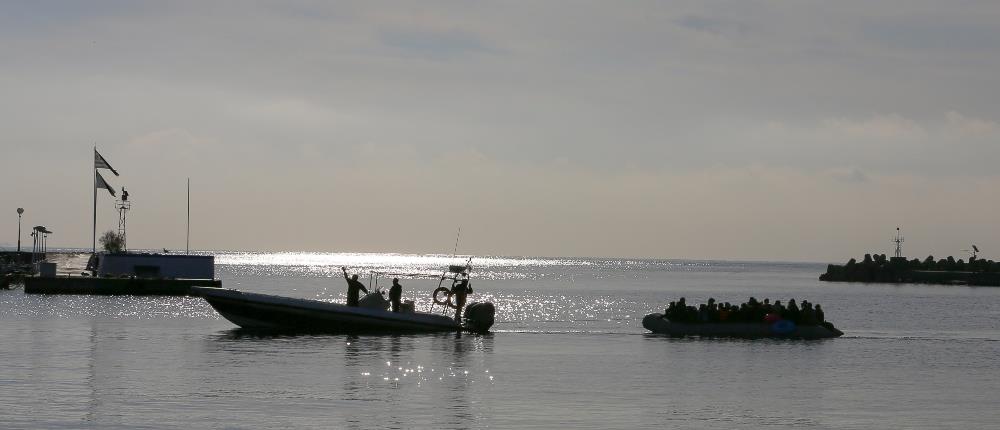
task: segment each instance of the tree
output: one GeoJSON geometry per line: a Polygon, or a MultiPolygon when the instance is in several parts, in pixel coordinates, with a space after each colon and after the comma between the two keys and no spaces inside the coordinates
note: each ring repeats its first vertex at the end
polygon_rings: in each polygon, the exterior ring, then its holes
{"type": "Polygon", "coordinates": [[[124,251],[125,245],[125,239],[123,235],[121,235],[114,231],[109,230],[102,234],[102,235],[99,239],[100,244],[105,251],[109,253],[119,253],[124,251]]]}

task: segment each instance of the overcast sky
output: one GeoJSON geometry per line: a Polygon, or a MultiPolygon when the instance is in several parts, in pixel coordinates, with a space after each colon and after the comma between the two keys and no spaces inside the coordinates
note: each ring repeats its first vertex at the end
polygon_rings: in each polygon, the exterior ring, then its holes
{"type": "MultiPolygon", "coordinates": [[[[43,224],[55,232],[49,246],[90,247],[92,218],[92,145],[123,175],[103,174],[113,186],[130,190],[133,202],[128,231],[130,248],[184,248],[186,180],[192,179],[192,247],[196,249],[451,253],[457,227],[462,227],[461,254],[702,258],[839,262],[868,251],[891,253],[895,226],[903,227],[906,254],[917,257],[956,255],[975,242],[989,258],[1000,258],[1000,229],[996,229],[1000,184],[1000,3],[957,1],[740,1],[726,2],[245,2],[89,2],[5,1],[0,4],[0,211],[0,246],[16,244],[16,207],[25,207],[24,226],[43,224]]],[[[113,199],[102,189],[98,201],[98,231],[117,228],[113,199]]]]}

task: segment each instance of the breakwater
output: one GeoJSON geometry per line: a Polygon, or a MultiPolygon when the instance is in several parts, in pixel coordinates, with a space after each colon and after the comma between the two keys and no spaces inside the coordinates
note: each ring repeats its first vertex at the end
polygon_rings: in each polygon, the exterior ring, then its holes
{"type": "Polygon", "coordinates": [[[885,254],[866,254],[863,260],[859,262],[853,258],[843,265],[829,264],[826,272],[819,277],[820,281],[839,282],[899,283],[914,283],[983,286],[1000,286],[1000,263],[971,257],[968,262],[950,256],[944,259],[935,260],[931,255],[922,261],[918,259],[908,260],[902,257],[887,258],[885,254]]]}

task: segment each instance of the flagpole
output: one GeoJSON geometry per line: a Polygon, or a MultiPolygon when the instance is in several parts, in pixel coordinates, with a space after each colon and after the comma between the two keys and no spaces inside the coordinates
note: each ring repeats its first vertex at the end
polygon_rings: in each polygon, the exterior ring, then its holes
{"type": "Polygon", "coordinates": [[[190,254],[190,178],[187,178],[187,229],[186,250],[186,254],[190,254]]]}
{"type": "MultiPolygon", "coordinates": [[[[92,253],[96,253],[96,219],[97,187],[97,168],[95,163],[94,166],[94,182],[92,187],[93,189],[93,241],[92,243],[93,247],[92,253]]],[[[96,145],[94,145],[94,153],[97,153],[96,149],[96,145]]]]}

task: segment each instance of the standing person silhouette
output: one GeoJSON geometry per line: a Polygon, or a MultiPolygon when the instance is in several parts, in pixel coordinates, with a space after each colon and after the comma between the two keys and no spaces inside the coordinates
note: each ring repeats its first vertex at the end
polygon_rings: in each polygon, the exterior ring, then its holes
{"type": "Polygon", "coordinates": [[[391,304],[391,308],[392,312],[396,313],[400,313],[400,304],[402,292],[402,287],[399,282],[399,278],[394,278],[391,285],[389,292],[389,296],[391,304]]]}
{"type": "Polygon", "coordinates": [[[462,310],[466,302],[467,295],[473,292],[469,282],[468,277],[455,282],[452,286],[451,292],[453,293],[455,300],[455,305],[456,309],[455,320],[457,322],[461,322],[461,318],[462,310]]]}
{"type": "Polygon", "coordinates": [[[349,278],[347,274],[346,267],[342,267],[344,277],[348,284],[347,302],[347,306],[354,307],[359,307],[359,299],[360,291],[364,291],[367,295],[368,291],[364,285],[358,280],[358,274],[353,275],[349,278]]]}

